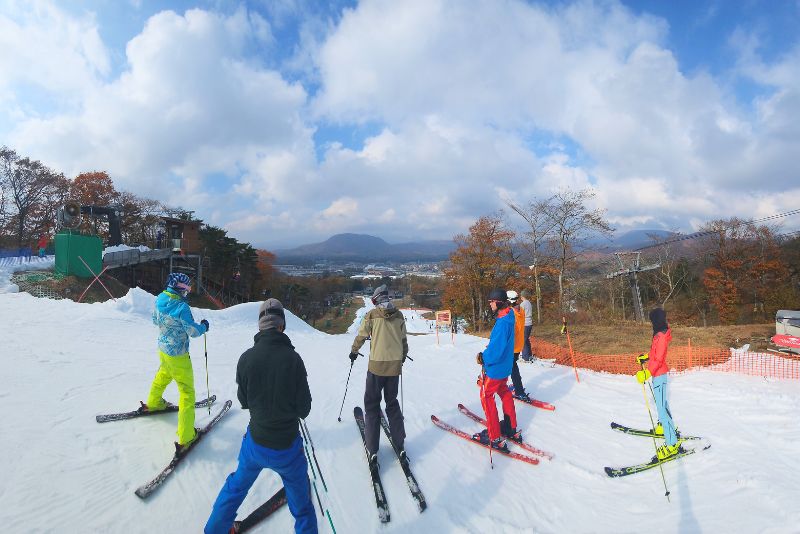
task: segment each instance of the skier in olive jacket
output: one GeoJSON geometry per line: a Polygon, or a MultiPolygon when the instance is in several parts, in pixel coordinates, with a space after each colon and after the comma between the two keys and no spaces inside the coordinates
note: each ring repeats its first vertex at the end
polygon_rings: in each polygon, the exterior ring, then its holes
{"type": "Polygon", "coordinates": [[[405,322],[402,312],[389,300],[387,285],[382,285],[375,290],[372,300],[376,307],[365,314],[351,349],[350,358],[353,363],[358,356],[358,352],[367,339],[371,339],[369,361],[364,398],[366,446],[370,455],[370,467],[376,466],[380,427],[380,402],[382,393],[386,406],[386,414],[394,444],[401,453],[401,460],[407,460],[404,448],[405,433],[402,410],[397,399],[399,380],[403,364],[408,354],[408,347],[405,322]]]}
{"type": "Polygon", "coordinates": [[[299,419],[308,417],[311,407],[311,397],[304,364],[285,332],[285,315],[281,302],[271,297],[261,304],[258,323],[259,331],[254,338],[254,346],[243,353],[237,365],[238,398],[243,408],[250,410],[250,422],[242,441],[236,472],[229,475],[216,500],[205,529],[205,534],[227,534],[233,526],[237,511],[262,469],[271,469],[280,476],[285,489],[289,509],[295,520],[295,532],[300,533],[317,533],[317,521],[311,498],[306,459],[299,430],[299,419]]]}

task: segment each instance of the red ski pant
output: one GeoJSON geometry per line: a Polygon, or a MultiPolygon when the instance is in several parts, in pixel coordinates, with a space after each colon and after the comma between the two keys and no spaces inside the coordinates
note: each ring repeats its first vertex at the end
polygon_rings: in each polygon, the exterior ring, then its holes
{"type": "Polygon", "coordinates": [[[500,397],[504,414],[509,416],[511,427],[515,429],[517,425],[515,409],[513,397],[506,384],[507,379],[495,379],[484,376],[483,383],[481,403],[486,415],[488,432],[489,438],[493,440],[500,437],[500,425],[495,403],[494,396],[497,393],[500,397]]]}

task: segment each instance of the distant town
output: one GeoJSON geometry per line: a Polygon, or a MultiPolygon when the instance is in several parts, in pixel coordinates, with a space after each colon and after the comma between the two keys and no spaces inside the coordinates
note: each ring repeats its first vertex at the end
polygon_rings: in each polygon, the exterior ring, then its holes
{"type": "Polygon", "coordinates": [[[277,264],[273,267],[285,275],[299,277],[336,276],[345,276],[350,278],[373,279],[380,279],[385,277],[400,278],[411,276],[438,278],[443,276],[441,263],[431,263],[411,262],[405,263],[396,263],[392,262],[380,263],[346,262],[322,261],[309,265],[277,264]]]}

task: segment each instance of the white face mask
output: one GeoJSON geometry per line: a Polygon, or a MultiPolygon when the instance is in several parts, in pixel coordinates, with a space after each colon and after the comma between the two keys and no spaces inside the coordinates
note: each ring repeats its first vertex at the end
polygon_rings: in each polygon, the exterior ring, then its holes
{"type": "Polygon", "coordinates": [[[192,287],[191,285],[181,284],[183,283],[179,283],[175,286],[175,290],[184,298],[186,298],[191,291],[192,287]]]}

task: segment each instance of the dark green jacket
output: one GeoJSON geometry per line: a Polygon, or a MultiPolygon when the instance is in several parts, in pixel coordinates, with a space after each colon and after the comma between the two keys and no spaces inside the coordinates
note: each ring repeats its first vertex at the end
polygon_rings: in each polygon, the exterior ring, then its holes
{"type": "Polygon", "coordinates": [[[310,412],[311,398],[304,362],[294,349],[287,335],[274,329],[260,331],[254,338],[254,346],[243,353],[238,361],[236,379],[238,386],[238,397],[243,409],[250,409],[250,432],[254,441],[260,445],[274,449],[287,449],[299,434],[298,418],[306,418],[310,412]]]}

